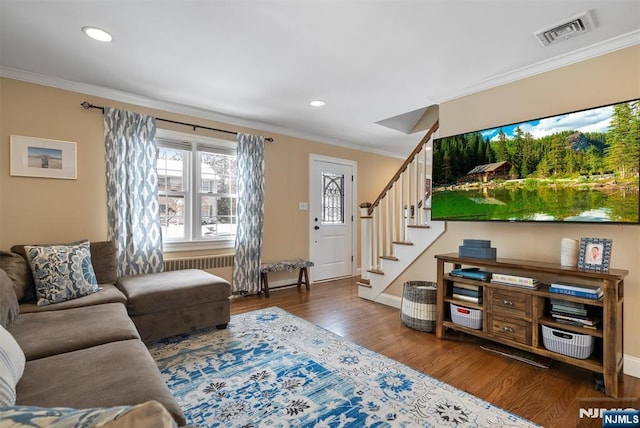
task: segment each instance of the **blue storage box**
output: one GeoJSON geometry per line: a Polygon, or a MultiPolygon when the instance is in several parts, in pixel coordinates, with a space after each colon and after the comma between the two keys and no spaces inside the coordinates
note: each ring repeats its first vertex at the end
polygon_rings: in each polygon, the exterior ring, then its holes
{"type": "Polygon", "coordinates": [[[458,253],[460,257],[468,257],[486,259],[495,259],[497,253],[496,248],[492,247],[487,248],[485,247],[471,247],[462,245],[464,246],[459,246],[459,253],[458,253]]]}
{"type": "Polygon", "coordinates": [[[487,248],[491,247],[491,242],[490,240],[470,239],[464,239],[463,242],[463,246],[466,247],[483,248],[487,248]]]}

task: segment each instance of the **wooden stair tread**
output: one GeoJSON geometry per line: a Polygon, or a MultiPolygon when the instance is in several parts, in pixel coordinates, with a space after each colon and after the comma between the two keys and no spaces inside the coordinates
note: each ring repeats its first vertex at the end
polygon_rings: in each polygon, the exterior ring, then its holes
{"type": "Polygon", "coordinates": [[[380,256],[381,259],[387,260],[398,261],[399,259],[397,257],[393,256],[380,256]]]}
{"type": "Polygon", "coordinates": [[[426,229],[430,228],[430,226],[428,225],[407,225],[407,228],[411,228],[426,229]]]}
{"type": "Polygon", "coordinates": [[[391,243],[395,244],[402,245],[415,245],[411,242],[407,241],[394,241],[391,243]]]}
{"type": "Polygon", "coordinates": [[[372,288],[372,287],[369,280],[365,279],[363,279],[356,281],[356,283],[359,286],[368,288],[372,288]]]}
{"type": "Polygon", "coordinates": [[[384,272],[378,269],[370,269],[368,270],[367,271],[367,272],[380,275],[384,275],[384,272]]]}

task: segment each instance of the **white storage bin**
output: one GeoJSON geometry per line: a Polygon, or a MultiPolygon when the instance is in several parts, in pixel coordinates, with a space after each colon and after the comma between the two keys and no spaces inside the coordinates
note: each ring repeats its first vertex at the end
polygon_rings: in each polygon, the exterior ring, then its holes
{"type": "Polygon", "coordinates": [[[587,359],[593,353],[595,345],[594,337],[587,334],[582,334],[556,329],[544,325],[542,326],[543,336],[543,344],[548,350],[576,358],[583,359],[587,359]]]}
{"type": "Polygon", "coordinates": [[[482,328],[482,310],[468,308],[450,303],[451,314],[451,318],[454,323],[464,326],[469,328],[478,330],[482,328]]]}

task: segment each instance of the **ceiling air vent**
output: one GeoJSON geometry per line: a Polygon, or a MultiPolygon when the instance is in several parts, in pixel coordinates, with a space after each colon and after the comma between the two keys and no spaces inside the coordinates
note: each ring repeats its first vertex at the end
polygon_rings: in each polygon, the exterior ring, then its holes
{"type": "Polygon", "coordinates": [[[588,32],[594,29],[595,27],[591,14],[588,10],[584,12],[552,26],[538,31],[534,33],[535,37],[545,46],[548,46],[588,32]]]}

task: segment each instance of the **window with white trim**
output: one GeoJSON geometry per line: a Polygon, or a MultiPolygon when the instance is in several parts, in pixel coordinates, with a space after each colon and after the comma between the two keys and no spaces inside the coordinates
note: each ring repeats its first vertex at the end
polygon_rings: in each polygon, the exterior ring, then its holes
{"type": "Polygon", "coordinates": [[[236,185],[237,165],[234,143],[162,130],[157,136],[158,144],[157,168],[158,174],[158,193],[164,250],[218,248],[234,247],[237,224],[237,194],[236,185]]]}

